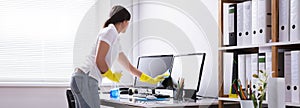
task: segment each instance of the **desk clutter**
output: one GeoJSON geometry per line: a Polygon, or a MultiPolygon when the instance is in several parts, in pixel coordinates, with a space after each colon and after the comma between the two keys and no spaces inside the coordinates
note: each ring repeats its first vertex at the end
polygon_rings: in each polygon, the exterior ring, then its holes
{"type": "Polygon", "coordinates": [[[146,94],[135,94],[131,95],[125,94],[120,94],[120,97],[116,99],[110,97],[108,93],[106,92],[101,92],[99,96],[100,96],[101,104],[106,106],[117,107],[115,108],[130,107],[159,107],[163,108],[168,107],[200,107],[216,106],[218,103],[218,99],[216,98],[203,98],[196,101],[186,98],[185,97],[183,101],[174,100],[172,97],[167,98],[163,98],[149,99],[150,97],[146,98],[148,97],[145,98],[146,94]]]}
{"type": "MultiPolygon", "coordinates": [[[[168,98],[172,97],[168,94],[159,94],[162,93],[168,93],[166,92],[167,90],[169,94],[171,90],[163,89],[165,90],[157,90],[159,92],[155,92],[156,90],[157,89],[153,89],[139,88],[118,88],[118,93],[122,95],[123,94],[127,95],[128,94],[130,96],[141,98],[147,98],[149,100],[160,98],[168,98]]],[[[115,87],[113,90],[112,88],[110,94],[114,94],[116,92],[115,87]]],[[[110,98],[115,98],[114,96],[110,98]]]]}
{"type": "Polygon", "coordinates": [[[172,98],[176,101],[193,100],[192,95],[193,95],[195,91],[193,90],[185,90],[183,89],[184,85],[184,78],[180,79],[179,84],[176,89],[172,90],[168,89],[158,89],[140,88],[114,88],[110,90],[109,95],[110,93],[110,98],[114,99],[127,98],[133,98],[137,100],[144,101],[154,101],[152,100],[159,101],[167,101],[172,98]]]}

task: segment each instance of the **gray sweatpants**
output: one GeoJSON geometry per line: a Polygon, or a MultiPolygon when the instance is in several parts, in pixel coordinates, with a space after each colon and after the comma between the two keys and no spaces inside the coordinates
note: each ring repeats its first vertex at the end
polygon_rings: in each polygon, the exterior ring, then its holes
{"type": "Polygon", "coordinates": [[[88,75],[89,73],[86,74],[82,72],[75,72],[72,77],[71,82],[71,90],[74,96],[75,100],[75,104],[76,108],[100,108],[100,100],[98,90],[98,84],[97,80],[93,78],[88,75]]]}

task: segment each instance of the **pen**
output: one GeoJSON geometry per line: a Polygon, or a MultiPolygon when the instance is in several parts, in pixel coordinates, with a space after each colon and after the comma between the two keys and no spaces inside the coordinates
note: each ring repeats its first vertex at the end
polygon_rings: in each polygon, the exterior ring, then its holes
{"type": "Polygon", "coordinates": [[[250,94],[249,92],[250,95],[249,97],[251,100],[252,92],[252,83],[250,79],[250,88],[249,86],[250,90],[250,94]]]}
{"type": "Polygon", "coordinates": [[[249,84],[248,86],[248,80],[246,80],[246,90],[245,91],[247,101],[249,96],[248,95],[248,88],[249,84]]]}
{"type": "Polygon", "coordinates": [[[238,88],[235,82],[237,80],[234,80],[233,83],[233,88],[235,89],[236,93],[237,94],[242,98],[241,94],[239,93],[238,88]]]}
{"type": "Polygon", "coordinates": [[[241,98],[244,100],[246,100],[246,97],[243,91],[241,82],[239,81],[241,80],[238,80],[238,84],[239,86],[240,92],[242,96],[241,98]]]}

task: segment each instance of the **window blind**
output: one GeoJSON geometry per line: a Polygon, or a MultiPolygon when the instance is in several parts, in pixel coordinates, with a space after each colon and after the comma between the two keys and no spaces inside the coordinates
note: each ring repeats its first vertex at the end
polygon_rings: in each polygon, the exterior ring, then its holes
{"type": "Polygon", "coordinates": [[[68,82],[73,72],[73,51],[75,35],[81,20],[88,9],[94,4],[96,0],[20,0],[5,0],[0,2],[0,82],[68,82]]]}

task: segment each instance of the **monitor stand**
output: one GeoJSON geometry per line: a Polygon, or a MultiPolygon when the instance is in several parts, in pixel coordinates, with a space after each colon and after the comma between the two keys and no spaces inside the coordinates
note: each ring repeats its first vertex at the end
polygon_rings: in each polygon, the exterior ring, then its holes
{"type": "Polygon", "coordinates": [[[197,94],[196,96],[197,92],[196,90],[187,89],[183,90],[186,92],[184,94],[186,95],[183,97],[188,98],[190,98],[194,100],[195,102],[197,99],[197,94]]]}

